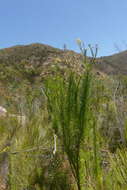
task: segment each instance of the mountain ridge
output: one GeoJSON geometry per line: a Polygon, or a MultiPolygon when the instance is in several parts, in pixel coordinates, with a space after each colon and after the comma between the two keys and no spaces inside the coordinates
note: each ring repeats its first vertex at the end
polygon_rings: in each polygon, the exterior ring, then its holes
{"type": "MultiPolygon", "coordinates": [[[[80,73],[81,72],[83,67],[82,60],[83,60],[82,55],[71,50],[61,49],[55,48],[51,46],[45,44],[37,43],[31,43],[33,44],[23,45],[18,45],[6,48],[0,49],[0,80],[1,82],[2,78],[6,80],[6,74],[10,75],[9,74],[10,70],[12,76],[9,77],[13,79],[15,74],[18,73],[17,75],[17,79],[19,74],[19,80],[25,78],[25,77],[30,78],[32,83],[34,81],[31,77],[40,79],[41,81],[42,76],[54,72],[53,70],[54,66],[58,66],[61,71],[68,67],[76,70],[80,73]]],[[[127,74],[127,51],[123,51],[123,52],[107,56],[96,58],[95,70],[99,71],[106,74],[127,74]]]]}

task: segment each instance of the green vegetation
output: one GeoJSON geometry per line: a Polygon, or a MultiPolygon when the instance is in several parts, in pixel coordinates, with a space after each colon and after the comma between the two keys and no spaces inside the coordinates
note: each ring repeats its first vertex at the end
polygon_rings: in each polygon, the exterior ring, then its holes
{"type": "MultiPolygon", "coordinates": [[[[1,82],[4,81],[5,88],[3,88],[3,92],[4,96],[0,99],[2,105],[6,105],[10,113],[27,117],[24,124],[16,117],[9,117],[9,115],[0,118],[0,130],[1,134],[0,145],[0,189],[19,190],[109,190],[127,190],[127,162],[127,150],[126,146],[127,132],[127,120],[126,113],[127,107],[126,103],[127,83],[127,78],[124,76],[116,76],[98,75],[93,71],[96,64],[96,59],[97,49],[89,48],[92,54],[92,58],[87,59],[87,50],[83,47],[81,42],[78,42],[83,55],[82,72],[71,66],[70,62],[65,61],[69,67],[64,68],[62,73],[58,65],[53,68],[55,72],[42,80],[34,80],[38,75],[39,70],[27,69],[24,62],[16,67],[14,75],[14,67],[7,67],[8,71],[6,75],[2,74],[5,78],[1,78],[1,82]],[[22,79],[23,81],[19,86],[17,81],[22,79]],[[12,77],[12,81],[7,81],[8,77],[12,77]]],[[[56,61],[59,62],[58,58],[56,61]]]]}

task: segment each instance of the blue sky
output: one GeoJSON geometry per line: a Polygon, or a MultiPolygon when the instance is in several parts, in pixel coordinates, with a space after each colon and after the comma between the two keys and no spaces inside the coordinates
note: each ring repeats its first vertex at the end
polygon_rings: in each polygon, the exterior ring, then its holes
{"type": "Polygon", "coordinates": [[[65,43],[68,48],[73,50],[78,51],[78,48],[76,42],[77,37],[83,40],[86,45],[90,44],[94,45],[95,44],[99,44],[99,56],[109,55],[123,50],[127,49],[127,22],[126,24],[127,16],[127,0],[0,0],[0,48],[10,47],[11,46],[21,44],[26,44],[39,42],[40,43],[48,44],[55,47],[62,48],[65,43]]]}

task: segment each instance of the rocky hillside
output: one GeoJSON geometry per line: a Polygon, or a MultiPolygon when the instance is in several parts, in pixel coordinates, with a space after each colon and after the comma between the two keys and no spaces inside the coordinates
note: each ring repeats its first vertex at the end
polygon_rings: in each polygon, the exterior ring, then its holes
{"type": "MultiPolygon", "coordinates": [[[[1,95],[3,91],[5,95],[6,88],[10,89],[14,89],[19,88],[19,89],[25,86],[28,87],[30,86],[42,84],[42,82],[47,76],[52,75],[57,72],[61,72],[63,75],[65,71],[66,73],[66,69],[70,68],[76,70],[80,74],[84,67],[82,63],[82,58],[81,54],[75,53],[74,51],[64,50],[57,49],[47,45],[41,44],[29,44],[31,45],[20,46],[16,46],[8,48],[2,49],[0,51],[0,87],[1,91],[0,93],[1,95]]],[[[113,74],[126,74],[127,72],[127,51],[121,53],[110,56],[98,58],[97,60],[97,64],[95,66],[95,70],[100,76],[100,73],[113,74]]]]}
{"type": "MultiPolygon", "coordinates": [[[[73,52],[75,51],[63,50],[58,49],[47,45],[41,44],[37,43],[39,44],[32,44],[23,46],[23,45],[2,49],[0,51],[0,80],[4,79],[4,77],[10,73],[12,74],[11,71],[14,71],[12,76],[10,76],[13,80],[17,72],[19,72],[17,75],[19,74],[19,79],[23,77],[27,77],[33,81],[34,79],[39,77],[39,75],[42,79],[43,75],[45,75],[52,71],[53,73],[53,69],[54,65],[56,65],[60,68],[65,68],[66,66],[71,67],[76,67],[76,69],[80,71],[82,67],[81,65],[82,57],[80,54],[73,52]]],[[[127,72],[127,51],[125,51],[120,53],[109,56],[98,58],[97,63],[95,67],[103,72],[110,74],[126,74],[127,72]]]]}

